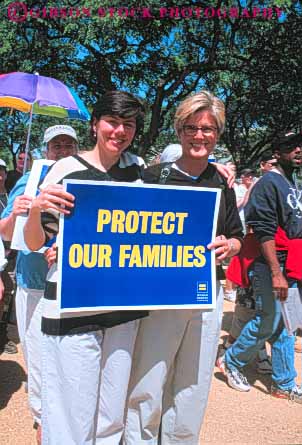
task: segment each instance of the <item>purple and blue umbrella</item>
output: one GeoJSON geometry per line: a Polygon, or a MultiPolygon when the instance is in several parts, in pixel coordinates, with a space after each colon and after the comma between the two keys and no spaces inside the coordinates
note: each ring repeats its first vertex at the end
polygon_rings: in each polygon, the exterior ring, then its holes
{"type": "MultiPolygon", "coordinates": [[[[27,136],[26,149],[26,157],[29,148],[29,144],[32,120],[32,115],[37,114],[46,115],[61,118],[80,119],[85,121],[90,119],[90,115],[86,107],[75,91],[56,79],[40,75],[20,72],[11,72],[13,73],[0,74],[0,107],[6,107],[30,113],[29,127],[27,136]]],[[[24,166],[27,166],[25,161],[24,166]]]]}
{"type": "Polygon", "coordinates": [[[67,86],[63,83],[53,78],[32,74],[20,72],[13,72],[6,74],[0,74],[0,107],[6,107],[13,108],[19,111],[45,115],[62,118],[89,120],[90,115],[84,104],[74,90],[67,86]]]}

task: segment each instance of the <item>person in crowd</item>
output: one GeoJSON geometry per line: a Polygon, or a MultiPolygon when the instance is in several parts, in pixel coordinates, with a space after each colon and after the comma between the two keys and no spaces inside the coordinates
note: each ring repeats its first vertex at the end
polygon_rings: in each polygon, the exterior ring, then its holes
{"type": "MultiPolygon", "coordinates": [[[[177,161],[182,155],[182,148],[180,144],[169,144],[163,151],[160,156],[160,158],[158,163],[173,162],[177,161]]],[[[228,165],[224,165],[217,162],[213,162],[212,160],[208,162],[211,162],[215,166],[218,171],[227,181],[229,187],[234,187],[235,183],[234,183],[236,175],[236,169],[235,171],[230,167],[228,165]]],[[[151,164],[154,165],[155,163],[151,164]]]]}
{"type": "Polygon", "coordinates": [[[295,352],[300,353],[298,354],[302,353],[302,346],[301,333],[301,329],[299,329],[297,333],[297,335],[295,341],[295,352]]]}
{"type": "Polygon", "coordinates": [[[226,167],[227,167],[232,171],[236,178],[237,174],[237,170],[236,165],[231,159],[230,161],[228,161],[225,163],[226,167]]]}
{"type": "MultiPolygon", "coordinates": [[[[17,157],[16,168],[17,169],[8,171],[5,185],[6,187],[7,193],[10,193],[13,188],[18,180],[22,177],[24,169],[24,165],[26,157],[26,153],[23,147],[19,152],[17,157]]],[[[28,152],[27,155],[27,164],[26,171],[30,169],[32,161],[32,157],[30,152],[28,152]]]]}
{"type": "MultiPolygon", "coordinates": [[[[237,204],[239,211],[241,220],[245,231],[244,209],[249,197],[251,191],[253,186],[257,180],[254,175],[254,171],[250,169],[244,169],[241,174],[241,186],[234,182],[234,188],[237,199],[237,204]]],[[[260,169],[262,175],[268,171],[272,170],[272,167],[276,165],[276,161],[272,152],[265,151],[261,156],[259,165],[260,169]]],[[[226,283],[224,297],[227,300],[234,303],[236,302],[236,289],[234,285],[230,280],[226,279],[226,283]]],[[[228,161],[225,165],[233,171],[236,177],[236,165],[232,161],[228,161]]]]}
{"type": "MultiPolygon", "coordinates": [[[[246,233],[245,221],[244,216],[244,208],[248,200],[250,192],[254,182],[254,171],[250,169],[243,169],[240,176],[241,184],[234,187],[236,198],[237,206],[243,227],[244,233],[246,233]]],[[[224,294],[224,298],[228,301],[235,303],[236,301],[236,289],[232,282],[227,279],[224,294]]]]}
{"type": "Polygon", "coordinates": [[[180,144],[171,144],[167,145],[161,154],[159,163],[170,162],[174,162],[180,158],[182,154],[182,148],[180,144]]]}
{"type": "MultiPolygon", "coordinates": [[[[124,413],[134,345],[140,318],[148,315],[147,311],[96,311],[89,314],[81,313],[60,315],[56,294],[57,266],[55,262],[49,271],[43,302],[42,325],[44,358],[42,368],[43,385],[42,398],[43,405],[42,426],[42,442],[49,445],[60,444],[119,444],[124,428],[124,413]]],[[[141,159],[126,150],[143,127],[144,107],[140,101],[131,94],[120,91],[112,91],[104,94],[94,106],[91,121],[91,134],[95,145],[92,150],[60,160],[50,170],[42,184],[40,194],[33,200],[24,232],[27,245],[33,250],[39,249],[49,239],[58,233],[58,220],[61,213],[68,214],[74,205],[74,196],[63,190],[62,181],[65,177],[98,181],[113,181],[142,182],[144,163],[141,159]]]]}
{"type": "MultiPolygon", "coordinates": [[[[255,306],[254,301],[249,299],[252,293],[249,288],[249,291],[241,290],[238,303],[235,308],[233,320],[233,326],[229,337],[225,345],[228,346],[234,342],[242,328],[246,323],[254,314],[254,310],[255,306]],[[246,309],[243,308],[247,305],[246,309]]],[[[244,207],[243,202],[247,203],[249,195],[253,187],[257,180],[255,182],[254,171],[247,169],[242,172],[241,177],[244,189],[240,191],[240,185],[235,191],[237,198],[237,206],[238,204],[242,222],[245,226],[244,215],[244,207]],[[244,172],[248,174],[244,176],[244,172]]],[[[259,162],[259,167],[262,175],[266,173],[276,166],[277,162],[272,151],[265,151],[261,156],[259,162]]],[[[237,292],[233,283],[227,278],[226,282],[227,282],[225,290],[225,299],[232,302],[236,302],[236,296],[237,292]]],[[[261,372],[261,366],[263,365],[264,369],[263,370],[266,374],[266,369],[271,372],[271,367],[265,350],[263,354],[260,350],[260,362],[258,362],[257,369],[261,372]]],[[[231,164],[229,162],[225,164],[231,168],[231,164]]],[[[234,163],[235,171],[236,173],[236,168],[234,163]]]]}
{"type": "MultiPolygon", "coordinates": [[[[219,369],[220,365],[220,357],[224,355],[227,349],[236,341],[245,325],[249,321],[255,316],[256,310],[256,303],[252,287],[250,286],[247,288],[238,287],[235,307],[232,319],[231,327],[228,335],[223,344],[219,345],[216,364],[219,369]]],[[[267,352],[265,343],[264,345],[259,351],[255,361],[256,363],[256,370],[258,374],[272,374],[272,369],[271,360],[267,352]]]]}
{"type": "Polygon", "coordinates": [[[9,354],[16,354],[18,350],[16,345],[10,337],[10,326],[16,325],[15,314],[14,300],[16,287],[15,284],[16,251],[10,249],[10,243],[7,241],[3,241],[5,249],[5,257],[7,262],[6,267],[2,270],[1,277],[3,285],[3,296],[0,302],[0,354],[4,353],[9,354]]]}
{"type": "MultiPolygon", "coordinates": [[[[271,395],[278,398],[289,399],[302,404],[302,390],[295,383],[296,373],[294,365],[294,336],[289,335],[285,328],[281,312],[281,302],[287,299],[288,287],[299,287],[302,277],[301,243],[302,235],[302,213],[301,192],[298,188],[295,181],[295,170],[302,166],[302,134],[289,133],[278,138],[273,144],[274,154],[278,164],[262,177],[253,188],[246,210],[246,222],[251,227],[255,237],[254,246],[257,239],[260,245],[259,252],[260,256],[255,255],[255,260],[249,266],[249,274],[256,301],[256,314],[245,326],[235,343],[228,348],[224,356],[219,359],[219,367],[226,375],[229,386],[240,391],[250,391],[250,385],[240,370],[251,361],[268,339],[272,346],[272,380],[271,395]]],[[[247,252],[246,261],[252,256],[247,252]]]]}
{"type": "Polygon", "coordinates": [[[262,175],[272,170],[272,168],[276,167],[277,163],[277,160],[276,160],[272,151],[266,151],[261,155],[260,160],[260,167],[261,175],[262,175]]]}
{"type": "MultiPolygon", "coordinates": [[[[235,303],[236,299],[236,290],[234,285],[226,276],[224,291],[224,299],[233,303],[235,303]]],[[[225,163],[226,167],[231,171],[232,171],[236,179],[237,175],[237,169],[235,163],[231,160],[225,163]]],[[[235,180],[233,186],[236,196],[236,190],[237,192],[239,186],[238,185],[235,180]]],[[[225,265],[229,263],[229,259],[225,261],[225,265]]]]}
{"type": "MultiPolygon", "coordinates": [[[[156,310],[151,312],[149,317],[141,321],[136,343],[132,373],[130,380],[124,444],[129,445],[162,443],[167,444],[195,445],[199,443],[200,430],[207,403],[221,325],[223,296],[219,280],[217,281],[217,306],[213,311],[191,310],[156,310]]],[[[145,182],[197,187],[217,187],[223,190],[219,214],[216,240],[207,247],[214,250],[219,263],[226,258],[239,252],[243,234],[233,189],[228,187],[225,181],[208,159],[224,129],[225,119],[225,110],[223,102],[207,91],[202,91],[182,101],[176,111],[175,128],[182,147],[182,156],[171,164],[165,163],[147,168],[145,175],[145,182]]],[[[217,280],[224,278],[222,268],[218,265],[217,280]]]]}
{"type": "Polygon", "coordinates": [[[254,170],[249,169],[242,170],[240,175],[241,183],[235,191],[236,195],[237,205],[240,217],[245,233],[246,233],[246,227],[244,213],[244,208],[247,203],[248,199],[249,199],[250,191],[254,183],[255,174],[254,170]]]}
{"type": "Polygon", "coordinates": [[[162,162],[166,162],[169,160],[171,161],[175,161],[177,159],[181,156],[181,146],[178,144],[170,144],[165,147],[163,151],[155,156],[148,165],[150,166],[158,164],[162,162]]]}
{"type": "Polygon", "coordinates": [[[0,303],[1,303],[4,297],[5,288],[4,285],[1,275],[2,275],[3,271],[4,270],[7,263],[7,261],[5,257],[5,250],[4,245],[0,236],[0,303]]]}
{"type": "Polygon", "coordinates": [[[2,211],[6,206],[8,195],[7,196],[7,191],[5,185],[6,180],[7,176],[7,165],[5,161],[1,159],[0,160],[0,211],[2,211]]]}
{"type": "MultiPolygon", "coordinates": [[[[17,278],[16,307],[18,330],[28,374],[28,390],[29,404],[34,420],[34,426],[37,430],[38,440],[40,435],[41,413],[41,348],[42,344],[41,335],[41,298],[44,292],[48,267],[47,263],[42,253],[36,252],[20,251],[17,257],[16,274],[17,278]]],[[[27,172],[17,182],[10,194],[7,205],[2,213],[0,223],[0,232],[7,240],[11,240],[13,233],[17,216],[26,213],[33,199],[25,194],[25,189],[31,172],[27,172]]],[[[78,148],[78,141],[76,133],[72,127],[65,125],[55,125],[45,130],[43,142],[46,146],[45,158],[49,160],[55,161],[76,153],[78,148]]]]}
{"type": "Polygon", "coordinates": [[[1,275],[7,263],[7,261],[5,257],[5,250],[4,245],[0,236],[0,303],[3,299],[4,295],[4,284],[1,275]]]}
{"type": "MultiPolygon", "coordinates": [[[[14,324],[14,306],[15,284],[15,274],[16,252],[10,249],[10,242],[4,240],[5,255],[7,262],[6,266],[2,273],[3,295],[0,302],[0,353],[5,352],[3,353],[13,354],[17,353],[17,347],[13,341],[9,338],[8,331],[9,325],[10,323],[14,324]]],[[[7,165],[4,160],[0,159],[0,214],[3,211],[7,204],[8,196],[5,184],[7,176],[7,165]]]]}
{"type": "MultiPolygon", "coordinates": [[[[5,161],[1,159],[0,160],[0,211],[2,212],[5,207],[6,207],[7,201],[8,196],[6,191],[5,184],[6,179],[7,175],[7,165],[5,161]]],[[[4,296],[4,284],[1,278],[0,289],[1,296],[0,301],[0,305],[3,304],[4,296]]],[[[1,239],[0,244],[0,263],[2,263],[2,257],[5,258],[5,250],[1,239]]],[[[6,337],[6,329],[4,329],[5,335],[6,337]]],[[[4,336],[0,334],[1,338],[2,337],[4,336]]],[[[1,268],[2,272],[3,268],[1,268]]],[[[3,343],[3,341],[0,342],[3,343]]]]}
{"type": "MultiPolygon", "coordinates": [[[[236,283],[233,283],[228,277],[228,270],[227,272],[225,294],[225,299],[236,302],[230,332],[225,342],[219,347],[218,358],[223,355],[228,347],[235,342],[247,322],[255,316],[255,300],[252,287],[244,288],[240,287],[236,289],[236,283]]],[[[256,369],[259,374],[271,374],[272,370],[270,358],[267,353],[265,344],[262,349],[258,353],[256,364],[256,369]]],[[[265,151],[262,155],[259,161],[259,165],[262,175],[271,170],[277,163],[276,159],[271,151],[265,151]]],[[[249,193],[256,182],[254,180],[254,184],[249,188],[249,193]]],[[[217,366],[220,361],[217,361],[217,366]]]]}

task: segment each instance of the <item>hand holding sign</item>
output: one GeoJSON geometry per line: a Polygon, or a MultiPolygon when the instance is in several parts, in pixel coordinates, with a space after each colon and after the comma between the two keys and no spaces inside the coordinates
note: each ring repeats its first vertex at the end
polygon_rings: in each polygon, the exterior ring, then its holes
{"type": "Polygon", "coordinates": [[[32,209],[37,208],[41,210],[47,210],[52,209],[58,212],[66,215],[70,214],[70,210],[67,209],[75,207],[73,203],[74,199],[74,196],[64,190],[63,186],[59,184],[55,184],[53,185],[49,185],[41,191],[41,192],[34,200],[32,204],[32,209]]]}
{"type": "Polygon", "coordinates": [[[13,213],[15,217],[24,214],[26,214],[28,210],[30,207],[32,201],[32,197],[26,195],[23,195],[16,197],[15,201],[14,201],[12,213],[13,213]]]}
{"type": "Polygon", "coordinates": [[[13,209],[12,214],[16,220],[13,234],[11,244],[11,248],[18,250],[28,251],[28,247],[24,240],[23,233],[23,229],[27,219],[28,210],[31,208],[32,201],[38,193],[38,185],[44,177],[49,168],[49,166],[53,164],[54,161],[47,160],[43,159],[44,160],[35,160],[33,164],[32,169],[26,181],[23,185],[27,184],[23,195],[16,197],[13,209]]]}
{"type": "Polygon", "coordinates": [[[228,239],[223,235],[221,235],[216,237],[215,241],[209,244],[208,244],[207,248],[213,250],[211,249],[215,249],[216,261],[217,264],[219,264],[225,259],[228,257],[236,255],[239,252],[241,245],[239,241],[233,238],[229,239],[228,239]]]}
{"type": "Polygon", "coordinates": [[[55,242],[53,245],[44,252],[44,257],[48,264],[49,269],[56,261],[57,255],[57,246],[55,242]]]}

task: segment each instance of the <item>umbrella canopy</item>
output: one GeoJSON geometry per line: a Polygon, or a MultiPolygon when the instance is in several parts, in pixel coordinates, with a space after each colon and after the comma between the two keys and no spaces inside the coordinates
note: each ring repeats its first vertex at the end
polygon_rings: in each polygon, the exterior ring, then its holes
{"type": "Polygon", "coordinates": [[[75,91],[56,79],[35,74],[19,72],[11,72],[13,73],[0,74],[0,107],[6,107],[15,109],[24,112],[29,112],[30,114],[26,144],[24,167],[23,173],[25,173],[27,162],[33,114],[39,114],[62,118],[67,118],[85,120],[90,120],[90,115],[84,104],[75,92],[75,91]]]}
{"type": "Polygon", "coordinates": [[[6,74],[0,74],[0,107],[9,107],[24,112],[30,112],[34,114],[39,114],[62,118],[64,117],[73,119],[89,120],[90,115],[84,104],[75,92],[75,91],[68,87],[63,83],[53,78],[32,74],[20,72],[13,72],[6,74]]]}

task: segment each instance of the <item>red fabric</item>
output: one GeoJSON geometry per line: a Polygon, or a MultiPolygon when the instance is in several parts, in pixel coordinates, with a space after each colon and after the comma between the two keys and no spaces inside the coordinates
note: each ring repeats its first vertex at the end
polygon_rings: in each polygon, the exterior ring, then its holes
{"type": "MultiPolygon", "coordinates": [[[[249,287],[250,283],[249,284],[248,272],[249,268],[257,257],[261,255],[260,244],[254,234],[247,234],[244,239],[241,251],[239,255],[233,257],[226,272],[226,277],[231,281],[237,285],[244,288],[249,287]]],[[[302,239],[296,239],[290,240],[288,239],[284,230],[278,227],[275,237],[276,249],[280,251],[288,251],[285,267],[287,276],[296,280],[301,281],[302,279],[302,239]]]]}
{"type": "Polygon", "coordinates": [[[257,257],[261,254],[260,248],[260,244],[257,240],[254,234],[247,234],[244,239],[242,247],[239,255],[234,256],[231,261],[226,271],[226,277],[231,281],[237,285],[243,288],[249,287],[248,269],[252,264],[257,257]]]}
{"type": "Polygon", "coordinates": [[[298,281],[302,281],[302,239],[297,239],[293,240],[289,240],[289,245],[287,258],[286,263],[286,270],[287,276],[298,281]]]}

